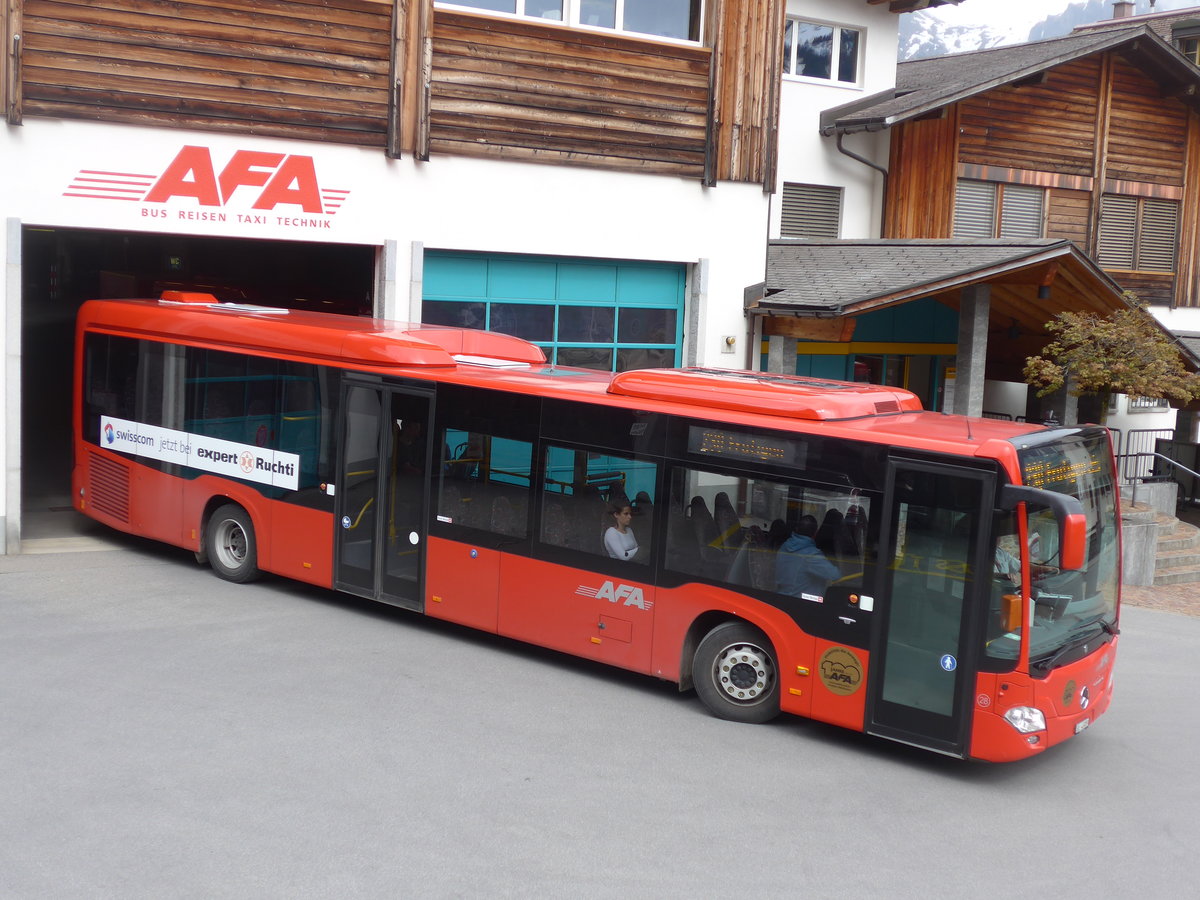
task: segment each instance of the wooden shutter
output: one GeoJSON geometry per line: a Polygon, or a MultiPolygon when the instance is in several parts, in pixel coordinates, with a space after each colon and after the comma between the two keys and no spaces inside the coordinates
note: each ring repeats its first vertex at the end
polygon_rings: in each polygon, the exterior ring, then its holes
{"type": "Polygon", "coordinates": [[[1041,238],[1044,234],[1044,211],[1045,191],[1042,187],[1023,185],[1007,184],[1002,187],[1001,198],[1000,237],[1017,239],[1028,238],[1041,238]]]}
{"type": "Polygon", "coordinates": [[[1101,210],[1097,259],[1103,269],[1131,270],[1135,268],[1135,255],[1137,228],[1137,197],[1106,195],[1101,199],[1101,210]]]}
{"type": "Polygon", "coordinates": [[[959,180],[956,185],[955,198],[953,236],[957,238],[995,238],[996,204],[997,193],[995,184],[979,181],[959,180]]]}
{"type": "Polygon", "coordinates": [[[841,187],[785,183],[783,189],[781,236],[807,238],[839,238],[842,191],[841,187]]]}
{"type": "Polygon", "coordinates": [[[1141,201],[1142,205],[1137,257],[1137,268],[1144,271],[1161,272],[1175,272],[1175,249],[1177,245],[1179,206],[1175,200],[1147,199],[1141,201]]]}

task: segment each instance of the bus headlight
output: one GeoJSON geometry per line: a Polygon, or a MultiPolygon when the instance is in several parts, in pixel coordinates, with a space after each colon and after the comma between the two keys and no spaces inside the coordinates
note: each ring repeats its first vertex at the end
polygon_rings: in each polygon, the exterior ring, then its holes
{"type": "Polygon", "coordinates": [[[1004,712],[1004,717],[1019,733],[1028,734],[1046,729],[1045,717],[1040,709],[1029,707],[1014,707],[1004,712]]]}

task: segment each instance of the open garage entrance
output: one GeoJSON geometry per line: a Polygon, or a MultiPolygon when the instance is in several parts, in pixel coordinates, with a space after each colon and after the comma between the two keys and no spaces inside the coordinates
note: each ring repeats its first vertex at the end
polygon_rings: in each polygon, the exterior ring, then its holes
{"type": "Polygon", "coordinates": [[[377,248],[372,246],[254,240],[35,227],[27,226],[22,231],[21,442],[22,539],[55,538],[78,526],[70,504],[72,359],[74,318],[79,307],[87,298],[156,297],[165,289],[208,291],[222,300],[359,315],[372,314],[377,248]]]}

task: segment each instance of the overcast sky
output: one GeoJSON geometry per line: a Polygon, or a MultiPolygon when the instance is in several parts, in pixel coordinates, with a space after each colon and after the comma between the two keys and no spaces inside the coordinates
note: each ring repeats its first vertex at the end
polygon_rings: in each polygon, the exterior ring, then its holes
{"type": "Polygon", "coordinates": [[[989,24],[996,26],[1018,25],[1027,28],[1048,15],[1060,12],[1068,5],[1069,0],[965,0],[959,6],[949,5],[932,10],[937,17],[950,24],[989,24]]]}
{"type": "MultiPolygon", "coordinates": [[[[928,11],[949,25],[988,25],[997,30],[1017,30],[1027,34],[1029,28],[1045,17],[1060,12],[1069,5],[1070,0],[964,0],[961,4],[938,7],[928,11]]],[[[1157,0],[1153,11],[1157,12],[1193,6],[1200,6],[1200,0],[1157,0]]],[[[1141,14],[1149,11],[1148,0],[1137,2],[1136,13],[1141,14]]]]}

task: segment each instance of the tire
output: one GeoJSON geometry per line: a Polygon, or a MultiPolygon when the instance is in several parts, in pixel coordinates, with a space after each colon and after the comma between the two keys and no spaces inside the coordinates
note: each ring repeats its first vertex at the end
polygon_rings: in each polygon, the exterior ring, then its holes
{"type": "Polygon", "coordinates": [[[210,518],[205,536],[207,557],[215,574],[224,579],[236,583],[246,583],[258,577],[256,540],[252,521],[245,510],[235,504],[227,504],[218,508],[210,518]]]}
{"type": "Polygon", "coordinates": [[[722,624],[710,631],[697,647],[693,660],[693,679],[697,695],[712,714],[726,720],[752,724],[768,722],[779,714],[779,671],[774,651],[767,637],[758,629],[746,623],[734,621],[722,624]]]}

